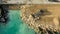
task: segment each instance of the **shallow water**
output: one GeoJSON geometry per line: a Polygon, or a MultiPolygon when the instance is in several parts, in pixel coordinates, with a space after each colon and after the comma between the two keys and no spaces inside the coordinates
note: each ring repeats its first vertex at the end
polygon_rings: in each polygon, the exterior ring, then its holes
{"type": "Polygon", "coordinates": [[[9,15],[8,13],[9,19],[9,20],[6,25],[4,24],[0,24],[0,34],[35,34],[35,32],[31,29],[29,29],[27,25],[22,23],[22,21],[20,17],[20,11],[18,10],[9,10],[9,15]]]}

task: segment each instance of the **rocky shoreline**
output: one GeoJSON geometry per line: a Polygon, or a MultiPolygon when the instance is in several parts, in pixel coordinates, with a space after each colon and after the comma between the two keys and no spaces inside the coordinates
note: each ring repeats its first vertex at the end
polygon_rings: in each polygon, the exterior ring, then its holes
{"type": "Polygon", "coordinates": [[[21,7],[21,14],[20,15],[24,23],[28,24],[28,25],[32,30],[33,28],[36,33],[37,34],[60,34],[60,32],[59,25],[57,24],[59,24],[57,19],[56,16],[51,14],[51,12],[50,12],[46,9],[40,9],[35,7],[35,5],[25,5],[21,7]],[[57,22],[55,26],[54,20],[56,19],[57,21],[55,22],[57,22]],[[35,8],[35,9],[34,10],[34,8],[35,8]]]}

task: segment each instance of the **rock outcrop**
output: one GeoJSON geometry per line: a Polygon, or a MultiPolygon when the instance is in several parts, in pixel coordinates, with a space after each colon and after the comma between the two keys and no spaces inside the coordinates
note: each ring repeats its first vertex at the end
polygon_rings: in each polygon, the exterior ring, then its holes
{"type": "MultiPolygon", "coordinates": [[[[31,28],[34,29],[35,32],[36,32],[36,34],[54,34],[55,33],[56,34],[56,33],[59,34],[60,31],[60,29],[59,29],[59,19],[58,18],[60,17],[58,15],[55,15],[55,14],[54,15],[52,11],[49,11],[49,9],[47,9],[48,7],[47,6],[45,7],[45,5],[25,5],[21,7],[21,12],[20,15],[24,23],[28,24],[29,27],[31,28]],[[45,8],[44,8],[45,7],[45,8]]],[[[49,8],[51,9],[51,8],[54,8],[52,7],[53,5],[51,5],[51,7],[49,6],[49,8]]]]}

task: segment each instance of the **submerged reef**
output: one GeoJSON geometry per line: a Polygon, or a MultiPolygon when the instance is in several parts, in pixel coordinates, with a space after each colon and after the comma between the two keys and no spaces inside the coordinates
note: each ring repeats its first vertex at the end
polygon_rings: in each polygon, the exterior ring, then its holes
{"type": "Polygon", "coordinates": [[[0,5],[0,23],[6,23],[8,19],[8,15],[7,17],[8,13],[8,6],[4,5],[0,5]]]}
{"type": "Polygon", "coordinates": [[[29,28],[33,29],[36,33],[34,34],[60,34],[59,21],[59,19],[57,18],[60,18],[51,11],[49,11],[49,9],[53,7],[51,6],[50,8],[50,5],[48,10],[48,7],[49,6],[41,5],[24,5],[26,6],[22,6],[21,9],[21,13],[20,14],[21,18],[25,24],[26,23],[29,27],[29,28]],[[44,7],[46,8],[43,8],[44,7]]]}

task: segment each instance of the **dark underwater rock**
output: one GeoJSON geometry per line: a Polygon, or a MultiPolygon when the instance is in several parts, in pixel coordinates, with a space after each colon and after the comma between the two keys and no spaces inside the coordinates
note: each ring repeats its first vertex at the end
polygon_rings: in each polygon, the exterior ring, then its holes
{"type": "Polygon", "coordinates": [[[8,16],[8,7],[5,5],[0,5],[1,12],[0,10],[1,14],[0,15],[0,22],[3,23],[7,23],[8,18],[7,14],[8,16]]]}

